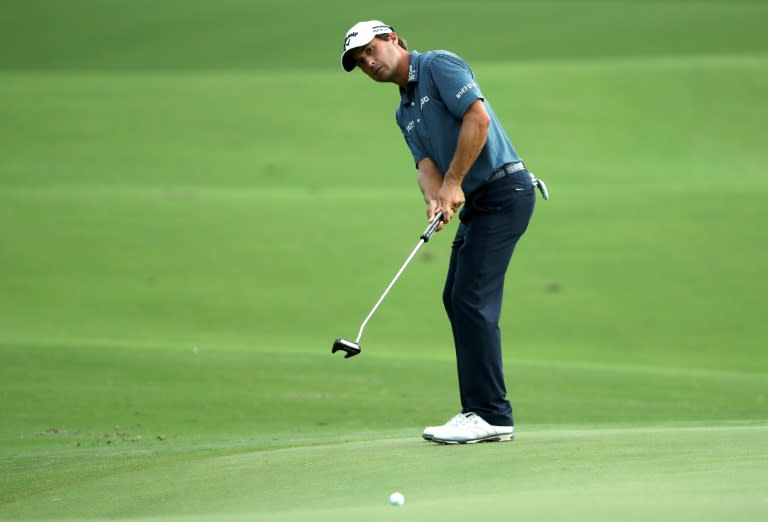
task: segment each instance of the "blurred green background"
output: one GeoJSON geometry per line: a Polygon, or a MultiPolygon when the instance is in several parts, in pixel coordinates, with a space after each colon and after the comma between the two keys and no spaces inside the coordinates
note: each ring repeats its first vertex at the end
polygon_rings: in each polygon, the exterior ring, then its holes
{"type": "Polygon", "coordinates": [[[604,489],[620,500],[603,506],[605,518],[717,518],[736,506],[756,521],[768,512],[765,435],[768,406],[766,235],[768,80],[768,3],[755,1],[389,2],[373,6],[352,2],[14,1],[0,8],[0,493],[0,519],[213,516],[229,511],[274,519],[389,519],[365,503],[404,483],[423,496],[403,517],[465,516],[456,499],[474,499],[492,516],[508,501],[535,520],[566,515],[546,510],[554,497],[572,506],[569,520],[601,518],[591,499],[604,489]],[[422,250],[366,329],[361,356],[346,362],[329,354],[335,337],[355,338],[358,326],[422,232],[426,222],[410,156],[394,121],[398,90],[339,68],[342,35],[356,21],[374,17],[392,24],[416,50],[446,48],[466,57],[528,167],[549,184],[551,201],[538,201],[532,225],[519,246],[508,275],[502,324],[508,385],[521,435],[512,447],[479,449],[468,462],[501,467],[479,483],[456,475],[469,453],[434,458],[417,439],[423,426],[444,421],[458,410],[450,333],[439,299],[454,227],[441,232],[422,250]],[[314,486],[335,480],[356,482],[363,497],[314,486]],[[643,502],[655,482],[661,500],[655,509],[643,502]],[[707,428],[733,443],[711,447],[707,428]],[[554,467],[531,482],[543,459],[554,467]],[[309,462],[280,451],[313,452],[309,462]],[[233,470],[229,456],[249,462],[233,470]],[[502,486],[512,477],[517,497],[502,486]],[[715,494],[718,507],[701,503],[715,494]]]}

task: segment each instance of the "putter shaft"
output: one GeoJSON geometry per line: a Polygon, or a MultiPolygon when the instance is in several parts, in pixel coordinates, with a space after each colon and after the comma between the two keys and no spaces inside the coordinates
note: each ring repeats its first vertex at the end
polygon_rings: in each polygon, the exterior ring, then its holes
{"type": "Polygon", "coordinates": [[[443,219],[443,212],[438,212],[420,238],[418,243],[398,271],[381,296],[362,323],[355,341],[358,345],[366,325],[370,319],[379,307],[389,292],[411,261],[415,256],[424,243],[428,242],[432,235],[436,230],[439,224],[443,219]]]}
{"type": "Polygon", "coordinates": [[[418,251],[425,242],[426,241],[421,238],[419,242],[398,271],[383,293],[362,323],[358,332],[355,343],[359,343],[366,325],[370,319],[379,307],[389,292],[418,251]]]}

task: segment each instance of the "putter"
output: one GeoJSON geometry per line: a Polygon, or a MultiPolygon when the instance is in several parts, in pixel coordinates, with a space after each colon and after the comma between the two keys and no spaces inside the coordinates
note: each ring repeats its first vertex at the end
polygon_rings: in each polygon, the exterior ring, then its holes
{"type": "Polygon", "coordinates": [[[361,325],[356,338],[354,342],[340,338],[335,340],[332,349],[332,354],[340,350],[345,352],[345,359],[357,355],[362,351],[359,343],[366,325],[383,301],[386,296],[399,278],[405,269],[417,253],[424,243],[428,242],[440,223],[443,219],[443,212],[438,212],[421,236],[419,242],[403,264],[383,293],[361,325]]]}
{"type": "Polygon", "coordinates": [[[532,181],[534,186],[539,189],[542,197],[545,201],[549,199],[549,194],[546,186],[543,180],[536,178],[532,172],[529,172],[532,181]]]}

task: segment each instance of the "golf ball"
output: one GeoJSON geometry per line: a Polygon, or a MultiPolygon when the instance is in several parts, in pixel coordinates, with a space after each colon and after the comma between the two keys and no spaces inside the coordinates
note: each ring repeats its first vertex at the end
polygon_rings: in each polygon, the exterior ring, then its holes
{"type": "Polygon", "coordinates": [[[405,500],[404,494],[397,492],[390,494],[389,500],[390,504],[394,506],[400,506],[404,504],[405,500]]]}

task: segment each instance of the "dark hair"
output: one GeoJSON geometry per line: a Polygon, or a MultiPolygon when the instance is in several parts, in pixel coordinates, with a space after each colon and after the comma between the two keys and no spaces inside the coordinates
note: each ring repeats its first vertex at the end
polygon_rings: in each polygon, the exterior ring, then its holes
{"type": "MultiPolygon", "coordinates": [[[[398,45],[404,49],[404,50],[408,50],[407,43],[403,38],[398,35],[398,45]]],[[[382,40],[389,40],[389,34],[381,34],[374,36],[382,40]]]]}

